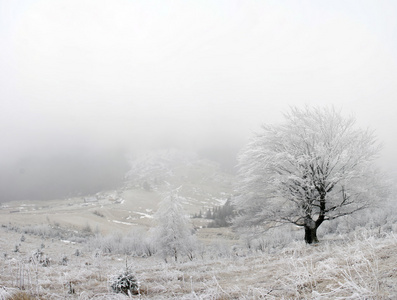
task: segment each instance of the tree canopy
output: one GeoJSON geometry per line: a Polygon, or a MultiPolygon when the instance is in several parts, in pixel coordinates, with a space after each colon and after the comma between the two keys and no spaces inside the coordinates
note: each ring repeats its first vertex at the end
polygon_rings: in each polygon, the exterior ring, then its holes
{"type": "Polygon", "coordinates": [[[380,195],[377,173],[374,163],[380,149],[373,132],[357,128],[353,117],[344,118],[335,108],[306,108],[292,108],[284,116],[284,122],[276,125],[263,125],[260,131],[255,134],[239,157],[239,196],[233,201],[240,212],[235,221],[235,226],[262,226],[267,228],[289,223],[304,227],[306,243],[317,242],[316,231],[323,221],[330,220],[356,212],[368,207],[378,199],[380,195]]]}

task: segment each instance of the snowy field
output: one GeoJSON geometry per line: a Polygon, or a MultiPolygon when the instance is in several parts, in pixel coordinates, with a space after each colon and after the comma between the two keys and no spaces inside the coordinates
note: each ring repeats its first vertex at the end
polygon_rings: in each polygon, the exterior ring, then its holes
{"type": "Polygon", "coordinates": [[[260,252],[257,247],[249,247],[235,240],[226,241],[220,229],[220,240],[207,244],[197,251],[192,261],[185,258],[176,263],[172,261],[167,263],[154,255],[149,257],[135,250],[128,254],[121,254],[129,239],[120,235],[112,240],[113,249],[107,251],[103,248],[106,238],[96,240],[88,238],[79,242],[43,237],[32,234],[24,234],[4,225],[1,228],[0,250],[2,254],[0,262],[0,299],[22,299],[11,297],[21,291],[35,298],[48,299],[68,298],[73,299],[123,299],[129,296],[112,293],[110,286],[111,278],[123,272],[127,264],[131,269],[139,282],[139,295],[132,297],[144,299],[335,299],[395,299],[397,295],[397,236],[392,232],[385,233],[378,229],[361,229],[346,235],[328,234],[319,245],[310,246],[301,241],[291,241],[273,240],[273,244],[268,241],[260,252]]]}

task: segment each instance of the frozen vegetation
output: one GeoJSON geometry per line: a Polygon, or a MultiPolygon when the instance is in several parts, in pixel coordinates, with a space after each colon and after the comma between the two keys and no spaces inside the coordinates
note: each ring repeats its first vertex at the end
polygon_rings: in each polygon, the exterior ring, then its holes
{"type": "Polygon", "coordinates": [[[34,298],[38,296],[44,299],[72,298],[81,299],[123,299],[129,296],[121,293],[116,294],[112,286],[122,274],[130,272],[136,283],[136,288],[130,291],[142,299],[303,299],[334,299],[338,298],[361,299],[392,299],[397,296],[396,281],[396,269],[397,225],[391,215],[385,213],[376,220],[367,220],[366,227],[362,227],[352,219],[339,223],[323,237],[323,241],[315,246],[305,244],[300,235],[288,234],[276,230],[256,239],[215,241],[197,246],[191,260],[186,256],[165,262],[161,253],[157,256],[157,251],[143,233],[135,232],[126,235],[116,234],[105,236],[96,235],[78,243],[63,244],[59,239],[41,236],[42,232],[22,234],[22,229],[1,227],[1,250],[3,254],[0,265],[0,299],[11,299],[15,295],[22,292],[34,298]]]}

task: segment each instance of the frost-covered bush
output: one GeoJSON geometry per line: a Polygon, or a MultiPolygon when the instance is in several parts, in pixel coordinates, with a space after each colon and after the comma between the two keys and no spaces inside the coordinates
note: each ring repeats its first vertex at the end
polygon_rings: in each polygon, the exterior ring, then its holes
{"type": "Polygon", "coordinates": [[[392,225],[397,224],[397,217],[396,202],[390,201],[381,207],[372,208],[364,211],[358,216],[351,215],[347,216],[327,222],[318,230],[322,235],[331,234],[337,234],[342,235],[350,233],[354,235],[354,231],[359,231],[363,229],[378,231],[383,233],[393,231],[394,226],[392,225]]]}
{"type": "Polygon", "coordinates": [[[96,211],[93,211],[93,214],[98,216],[102,218],[105,218],[105,215],[99,211],[98,210],[94,210],[96,211]]]}
{"type": "Polygon", "coordinates": [[[134,295],[139,294],[139,283],[130,267],[127,267],[124,271],[117,275],[114,275],[110,276],[110,287],[114,293],[122,293],[126,295],[134,295]]]}
{"type": "Polygon", "coordinates": [[[232,256],[232,249],[229,243],[228,244],[226,240],[214,240],[208,247],[208,251],[210,254],[212,259],[219,258],[227,258],[232,256]]]}
{"type": "Polygon", "coordinates": [[[66,266],[67,265],[69,260],[67,256],[63,256],[60,262],[60,265],[62,265],[66,266]]]}
{"type": "Polygon", "coordinates": [[[50,266],[52,260],[39,249],[38,249],[32,253],[29,259],[29,261],[33,263],[43,265],[41,266],[46,267],[50,266]]]}
{"type": "Polygon", "coordinates": [[[55,237],[58,235],[57,234],[56,230],[52,228],[47,224],[37,224],[39,225],[34,225],[26,226],[21,229],[22,232],[26,234],[30,234],[43,237],[55,237]]]}
{"type": "Polygon", "coordinates": [[[149,238],[146,232],[138,230],[132,230],[129,234],[125,235],[121,233],[113,233],[107,236],[97,235],[89,239],[86,244],[87,250],[91,251],[99,249],[104,253],[118,254],[138,256],[151,256],[155,251],[153,243],[149,238]]]}
{"type": "Polygon", "coordinates": [[[302,232],[298,230],[295,226],[291,225],[287,225],[282,228],[277,227],[275,228],[271,228],[264,232],[260,231],[257,232],[253,231],[241,231],[241,238],[245,246],[251,251],[255,251],[266,252],[271,253],[284,248],[294,241],[298,240],[302,238],[302,232]]]}

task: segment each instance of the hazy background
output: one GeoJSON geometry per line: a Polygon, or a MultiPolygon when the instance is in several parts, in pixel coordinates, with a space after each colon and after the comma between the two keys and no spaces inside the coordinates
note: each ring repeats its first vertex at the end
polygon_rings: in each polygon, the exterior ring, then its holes
{"type": "Polygon", "coordinates": [[[234,166],[236,153],[255,129],[263,122],[278,122],[289,105],[334,105],[347,115],[355,115],[360,126],[374,128],[384,145],[380,165],[391,172],[397,167],[396,117],[397,109],[397,1],[210,1],[36,0],[0,1],[0,200],[51,198],[90,192],[117,186],[127,168],[126,154],[172,147],[182,148],[218,161],[229,171],[234,166]]]}

